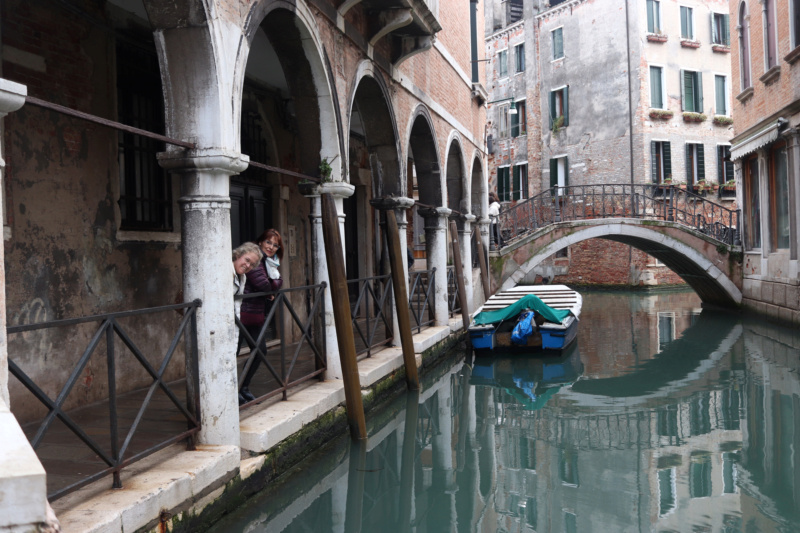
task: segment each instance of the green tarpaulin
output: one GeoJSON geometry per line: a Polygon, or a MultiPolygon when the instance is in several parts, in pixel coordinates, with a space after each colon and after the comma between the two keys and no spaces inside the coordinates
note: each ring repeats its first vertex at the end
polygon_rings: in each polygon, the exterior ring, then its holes
{"type": "Polygon", "coordinates": [[[539,297],[531,294],[524,297],[507,307],[502,309],[491,311],[484,311],[475,316],[472,324],[479,325],[494,324],[515,317],[522,311],[526,309],[531,309],[542,316],[548,322],[561,324],[566,317],[570,314],[570,310],[560,310],[554,309],[545,304],[539,297]]]}

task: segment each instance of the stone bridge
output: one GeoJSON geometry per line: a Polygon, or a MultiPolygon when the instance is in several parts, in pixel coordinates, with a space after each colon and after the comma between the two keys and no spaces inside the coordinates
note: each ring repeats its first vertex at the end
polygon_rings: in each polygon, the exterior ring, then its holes
{"type": "Polygon", "coordinates": [[[615,241],[630,245],[651,255],[676,273],[690,285],[705,303],[723,307],[736,307],[741,303],[742,273],[742,255],[740,247],[724,244],[696,229],[674,222],[619,217],[612,218],[557,222],[542,227],[521,237],[498,251],[490,253],[490,271],[493,289],[502,290],[515,286],[536,266],[561,249],[588,239],[597,238],[615,241]]]}

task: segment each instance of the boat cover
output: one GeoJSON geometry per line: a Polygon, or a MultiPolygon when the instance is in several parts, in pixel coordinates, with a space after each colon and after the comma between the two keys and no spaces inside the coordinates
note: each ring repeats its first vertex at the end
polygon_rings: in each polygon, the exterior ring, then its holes
{"type": "Polygon", "coordinates": [[[502,309],[482,312],[476,315],[473,321],[473,325],[481,325],[498,323],[516,317],[522,311],[526,309],[531,309],[542,316],[546,321],[557,324],[561,324],[566,317],[570,315],[570,310],[557,310],[545,304],[537,295],[529,294],[514,303],[502,309]]]}

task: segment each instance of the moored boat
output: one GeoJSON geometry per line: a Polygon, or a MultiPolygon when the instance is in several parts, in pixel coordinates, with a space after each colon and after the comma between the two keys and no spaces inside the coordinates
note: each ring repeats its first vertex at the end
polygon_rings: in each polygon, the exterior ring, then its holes
{"type": "Polygon", "coordinates": [[[561,351],[568,347],[576,338],[582,299],[578,292],[564,285],[522,285],[500,292],[490,297],[475,316],[469,329],[469,333],[473,348],[479,350],[511,349],[561,351]]]}

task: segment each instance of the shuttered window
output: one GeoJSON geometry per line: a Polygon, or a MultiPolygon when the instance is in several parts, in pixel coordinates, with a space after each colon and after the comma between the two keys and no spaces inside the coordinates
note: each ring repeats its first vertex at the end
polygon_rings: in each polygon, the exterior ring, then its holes
{"type": "Polygon", "coordinates": [[[528,174],[527,164],[521,164],[519,165],[515,165],[513,170],[512,199],[515,200],[527,199],[529,197],[528,174]]]}
{"type": "Polygon", "coordinates": [[[518,73],[525,71],[525,52],[524,43],[515,46],[515,71],[518,73]]]}
{"type": "Polygon", "coordinates": [[[671,156],[670,144],[669,141],[651,141],[651,181],[656,184],[662,183],[667,179],[672,179],[671,156]]]}
{"type": "Polygon", "coordinates": [[[515,137],[526,134],[527,127],[526,118],[526,105],[524,101],[518,101],[520,102],[515,102],[516,112],[515,114],[509,114],[511,122],[511,137],[515,137]]]}
{"type": "Polygon", "coordinates": [[[718,145],[717,150],[717,159],[718,163],[717,165],[718,183],[721,185],[734,179],[734,174],[733,163],[730,159],[730,146],[726,145],[718,145]]]}
{"type": "Polygon", "coordinates": [[[511,200],[511,192],[509,170],[510,170],[508,166],[498,168],[497,184],[498,198],[502,202],[511,200]]]}
{"type": "Polygon", "coordinates": [[[710,14],[711,22],[711,40],[712,44],[730,46],[729,16],[728,14],[712,13],[710,14]]]}
{"type": "Polygon", "coordinates": [[[557,28],[551,32],[552,34],[553,60],[556,60],[564,57],[563,42],[563,28],[557,28]]]}
{"type": "Polygon", "coordinates": [[[569,186],[569,166],[568,157],[562,157],[550,159],[550,187],[554,189],[556,187],[562,188],[569,186]]]}
{"type": "Polygon", "coordinates": [[[651,99],[650,108],[662,109],[664,108],[663,93],[663,67],[650,66],[650,79],[651,99]]]}
{"type": "Polygon", "coordinates": [[[498,77],[504,77],[508,75],[508,50],[503,50],[498,52],[498,77]]]}
{"type": "Polygon", "coordinates": [[[702,76],[700,72],[684,70],[680,70],[681,88],[681,94],[682,110],[688,112],[703,113],[703,99],[702,76]]]}
{"type": "Polygon", "coordinates": [[[646,6],[647,12],[647,31],[650,33],[661,33],[660,10],[660,2],[657,0],[647,0],[646,6]]]}
{"type": "Polygon", "coordinates": [[[681,26],[681,39],[694,40],[693,15],[693,9],[685,6],[680,6],[681,26]]]}
{"type": "Polygon", "coordinates": [[[550,92],[550,105],[549,126],[552,130],[554,123],[559,117],[563,117],[562,127],[565,127],[569,125],[569,95],[568,93],[569,87],[565,87],[550,92]]]}
{"type": "Polygon", "coordinates": [[[727,83],[726,76],[715,75],[715,115],[728,115],[727,92],[727,83]]]}
{"type": "Polygon", "coordinates": [[[698,182],[705,179],[705,172],[704,149],[703,144],[694,144],[690,143],[685,145],[686,159],[686,175],[687,183],[694,185],[698,182]]]}

